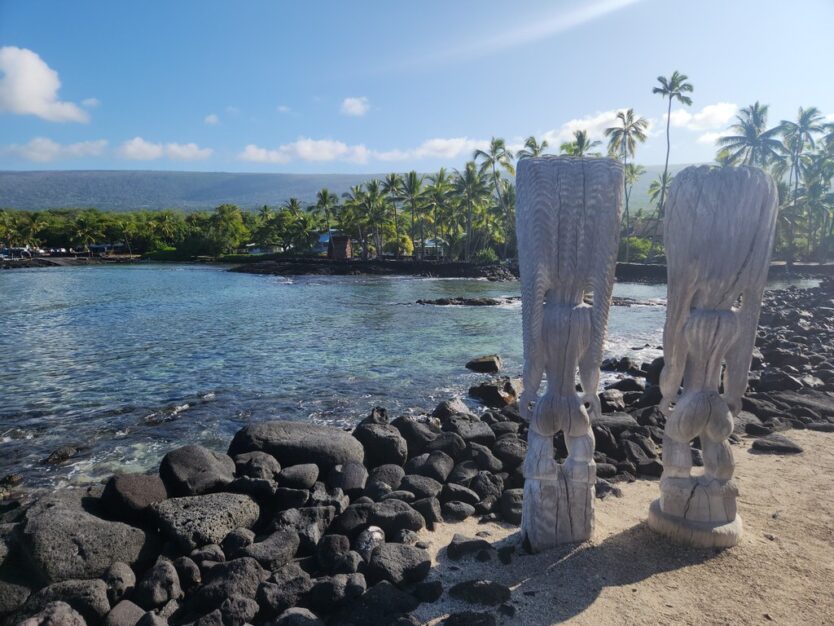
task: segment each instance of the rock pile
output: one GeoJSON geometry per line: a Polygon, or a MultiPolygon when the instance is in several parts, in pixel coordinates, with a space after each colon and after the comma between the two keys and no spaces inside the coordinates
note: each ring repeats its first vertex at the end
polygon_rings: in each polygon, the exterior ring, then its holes
{"type": "MultiPolygon", "coordinates": [[[[384,408],[377,408],[350,433],[332,427],[281,421],[251,424],[235,434],[226,454],[190,444],[165,455],[157,473],[113,476],[104,486],[60,491],[0,515],[0,623],[45,626],[49,624],[124,626],[276,624],[413,624],[410,614],[419,603],[436,601],[444,592],[440,581],[430,580],[431,558],[415,531],[473,516],[515,524],[520,523],[527,424],[518,415],[519,380],[502,377],[473,386],[469,394],[487,407],[479,416],[459,399],[441,402],[430,416],[389,418],[384,408]]],[[[750,381],[734,436],[758,436],[752,448],[761,453],[801,453],[781,432],[789,428],[834,429],[834,281],[825,281],[818,289],[778,291],[767,296],[750,381]]],[[[660,476],[664,418],[657,408],[662,359],[640,364],[626,358],[607,361],[603,366],[623,375],[599,394],[604,414],[591,425],[596,439],[597,497],[621,496],[617,482],[660,476]]],[[[485,604],[504,616],[513,614],[511,591],[488,581],[469,581],[448,591],[452,596],[479,606],[448,618],[447,623],[495,623],[495,614],[482,610],[485,604]]],[[[446,553],[450,560],[493,558],[494,548],[484,539],[456,536],[446,553]]],[[[697,439],[691,448],[693,465],[703,464],[697,439]]],[[[560,434],[554,439],[557,457],[567,456],[560,434]]],[[[498,558],[505,563],[513,554],[498,551],[498,558]]]]}

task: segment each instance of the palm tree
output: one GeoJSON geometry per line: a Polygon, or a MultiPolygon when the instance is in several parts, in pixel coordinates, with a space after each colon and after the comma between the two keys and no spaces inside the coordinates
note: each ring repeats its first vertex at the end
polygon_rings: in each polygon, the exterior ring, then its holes
{"type": "Polygon", "coordinates": [[[368,259],[367,223],[364,198],[365,192],[360,184],[351,187],[349,191],[342,194],[342,198],[344,199],[341,223],[342,228],[356,235],[362,247],[362,259],[368,259]]]}
{"type": "MultiPolygon", "coordinates": [[[[628,168],[628,156],[634,157],[636,150],[637,143],[642,143],[646,141],[648,123],[645,119],[635,115],[634,110],[630,108],[625,111],[619,111],[616,117],[620,125],[611,127],[605,129],[604,133],[609,139],[608,150],[610,154],[621,156],[625,168],[628,168]]],[[[629,224],[629,204],[628,181],[624,175],[624,187],[625,203],[624,220],[627,225],[629,224]]]]}
{"type": "MultiPolygon", "coordinates": [[[[668,167],[670,152],[670,126],[672,101],[676,100],[686,106],[690,106],[692,102],[691,98],[684,94],[693,92],[693,85],[687,81],[689,77],[675,70],[669,78],[658,76],[657,80],[660,86],[653,88],[652,93],[660,95],[668,101],[666,120],[666,139],[667,147],[664,167],[661,182],[668,182],[668,167]]],[[[666,193],[666,184],[660,184],[660,196],[658,205],[658,220],[663,219],[666,193]]]]}
{"type": "Polygon", "coordinates": [[[313,213],[319,218],[323,218],[326,231],[330,234],[330,218],[333,211],[338,203],[338,198],[326,188],[323,188],[317,192],[313,213]]]}
{"type": "Polygon", "coordinates": [[[660,173],[656,180],[652,181],[648,189],[649,202],[655,204],[659,212],[660,201],[667,195],[670,184],[673,177],[666,173],[660,173]]]}
{"type": "Polygon", "coordinates": [[[510,217],[508,208],[505,204],[501,192],[499,168],[503,169],[511,175],[516,174],[512,162],[514,158],[513,152],[507,149],[504,139],[492,137],[488,150],[474,150],[473,161],[481,160],[480,174],[491,170],[494,194],[503,211],[507,236],[504,243],[504,259],[507,255],[507,249],[511,227],[510,217]]]}
{"type": "MultiPolygon", "coordinates": [[[[632,163],[628,163],[624,167],[625,197],[627,206],[632,192],[633,186],[646,172],[643,166],[632,163]]],[[[625,262],[629,262],[630,258],[630,242],[629,237],[631,234],[631,226],[628,214],[626,214],[626,218],[623,225],[625,249],[625,262]]]]}
{"type": "Polygon", "coordinates": [[[544,150],[549,146],[548,142],[544,138],[539,144],[534,136],[529,136],[524,143],[525,147],[516,154],[517,159],[540,156],[544,154],[544,150]]]}
{"type": "Polygon", "coordinates": [[[402,179],[397,173],[389,173],[382,182],[381,187],[381,192],[388,197],[392,212],[395,231],[395,255],[398,259],[400,255],[400,246],[399,223],[397,211],[397,203],[402,190],[402,179]]]}
{"type": "Polygon", "coordinates": [[[283,208],[289,211],[297,218],[302,215],[303,208],[301,203],[298,198],[292,197],[287,200],[283,203],[283,208]]]}
{"type": "Polygon", "coordinates": [[[565,142],[561,144],[560,149],[561,152],[570,156],[582,158],[593,155],[590,151],[603,143],[597,140],[591,141],[588,134],[587,130],[578,130],[574,132],[574,140],[570,142],[565,142]]]}
{"type": "Polygon", "coordinates": [[[465,261],[470,263],[472,255],[472,234],[473,214],[476,208],[481,205],[489,193],[487,184],[474,161],[468,161],[465,166],[463,172],[455,169],[455,178],[453,184],[454,191],[459,196],[461,204],[465,211],[465,231],[466,235],[465,250],[465,261]]]}
{"type": "Polygon", "coordinates": [[[418,205],[422,200],[422,195],[423,191],[422,187],[424,178],[412,170],[405,175],[402,180],[402,194],[401,198],[408,203],[411,211],[411,223],[410,236],[413,244],[415,237],[415,222],[418,209],[418,205]]]}
{"type": "Polygon", "coordinates": [[[777,127],[766,129],[769,105],[763,105],[757,102],[742,109],[736,117],[736,123],[730,126],[730,130],[733,134],[722,136],[716,142],[720,148],[716,159],[719,163],[732,165],[739,164],[762,167],[778,161],[782,158],[783,145],[778,138],[781,128],[777,127]]]}
{"type": "Polygon", "coordinates": [[[434,230],[433,236],[434,240],[436,257],[439,249],[439,239],[438,231],[442,231],[442,223],[443,215],[447,212],[449,204],[449,197],[453,188],[449,177],[445,168],[441,167],[439,171],[434,175],[430,177],[430,185],[426,188],[426,193],[432,212],[432,219],[434,230]]]}
{"type": "Polygon", "coordinates": [[[74,230],[73,239],[84,247],[90,254],[89,245],[103,236],[101,226],[99,221],[94,215],[83,213],[76,218],[74,230]]]}

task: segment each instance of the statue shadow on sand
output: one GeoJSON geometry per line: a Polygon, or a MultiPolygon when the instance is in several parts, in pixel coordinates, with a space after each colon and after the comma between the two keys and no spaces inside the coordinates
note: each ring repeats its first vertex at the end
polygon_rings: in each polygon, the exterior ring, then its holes
{"type": "MultiPolygon", "coordinates": [[[[595,602],[604,588],[633,585],[658,573],[680,569],[705,562],[720,553],[720,549],[687,547],[669,542],[652,531],[645,522],[641,522],[598,543],[567,544],[538,554],[527,554],[520,545],[520,531],[493,543],[494,549],[512,545],[516,547],[510,564],[503,564],[496,557],[487,563],[477,562],[472,555],[456,561],[449,559],[445,548],[439,552],[434,574],[441,568],[445,573],[452,565],[461,569],[463,575],[455,577],[455,582],[476,579],[487,579],[507,585],[512,589],[511,603],[522,612],[525,626],[542,626],[560,622],[579,615],[595,602]],[[534,611],[524,611],[524,606],[535,602],[539,608],[534,611]]],[[[444,610],[497,612],[498,607],[466,603],[448,598],[451,577],[444,577],[444,599],[450,599],[453,606],[438,603],[433,619],[442,615],[444,610]]],[[[433,605],[422,604],[423,611],[433,605]]],[[[520,619],[522,615],[507,620],[520,619]]]]}

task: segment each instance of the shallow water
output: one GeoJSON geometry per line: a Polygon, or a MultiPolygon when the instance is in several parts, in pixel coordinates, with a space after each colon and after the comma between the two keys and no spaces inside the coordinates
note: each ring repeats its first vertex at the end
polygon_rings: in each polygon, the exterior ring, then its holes
{"type": "MultiPolygon", "coordinates": [[[[460,394],[485,377],[468,372],[462,365],[474,355],[500,353],[508,375],[521,373],[520,303],[496,307],[443,307],[415,305],[415,300],[459,296],[518,296],[518,284],[473,280],[390,277],[299,277],[291,279],[226,272],[223,267],[137,265],[133,266],[15,270],[0,273],[0,474],[23,473],[29,486],[93,480],[117,469],[136,470],[153,466],[167,450],[190,441],[224,450],[234,432],[247,422],[276,418],[319,421],[347,425],[364,416],[376,404],[395,414],[429,411],[441,400],[460,394]],[[41,463],[54,449],[67,444],[83,448],[67,465],[49,466],[41,463]]],[[[648,361],[658,355],[665,307],[659,306],[614,307],[610,315],[606,356],[630,355],[648,361]]],[[[617,284],[614,295],[644,300],[665,298],[664,285],[617,284]]]]}

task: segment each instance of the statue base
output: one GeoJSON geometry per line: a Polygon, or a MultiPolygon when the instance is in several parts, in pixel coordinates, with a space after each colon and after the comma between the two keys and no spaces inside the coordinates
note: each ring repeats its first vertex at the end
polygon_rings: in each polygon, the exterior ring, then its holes
{"type": "Polygon", "coordinates": [[[743,527],[741,517],[736,514],[733,520],[725,522],[714,522],[694,521],[664,513],[661,509],[660,499],[652,502],[649,512],[648,525],[654,531],[671,539],[676,542],[697,547],[708,547],[727,548],[737,545],[742,535],[743,527]]]}
{"type": "Polygon", "coordinates": [[[573,464],[569,461],[562,465],[557,465],[557,471],[554,476],[530,478],[525,479],[521,526],[522,537],[532,552],[539,552],[564,544],[588,541],[593,533],[595,492],[595,466],[594,462],[573,464]]]}

